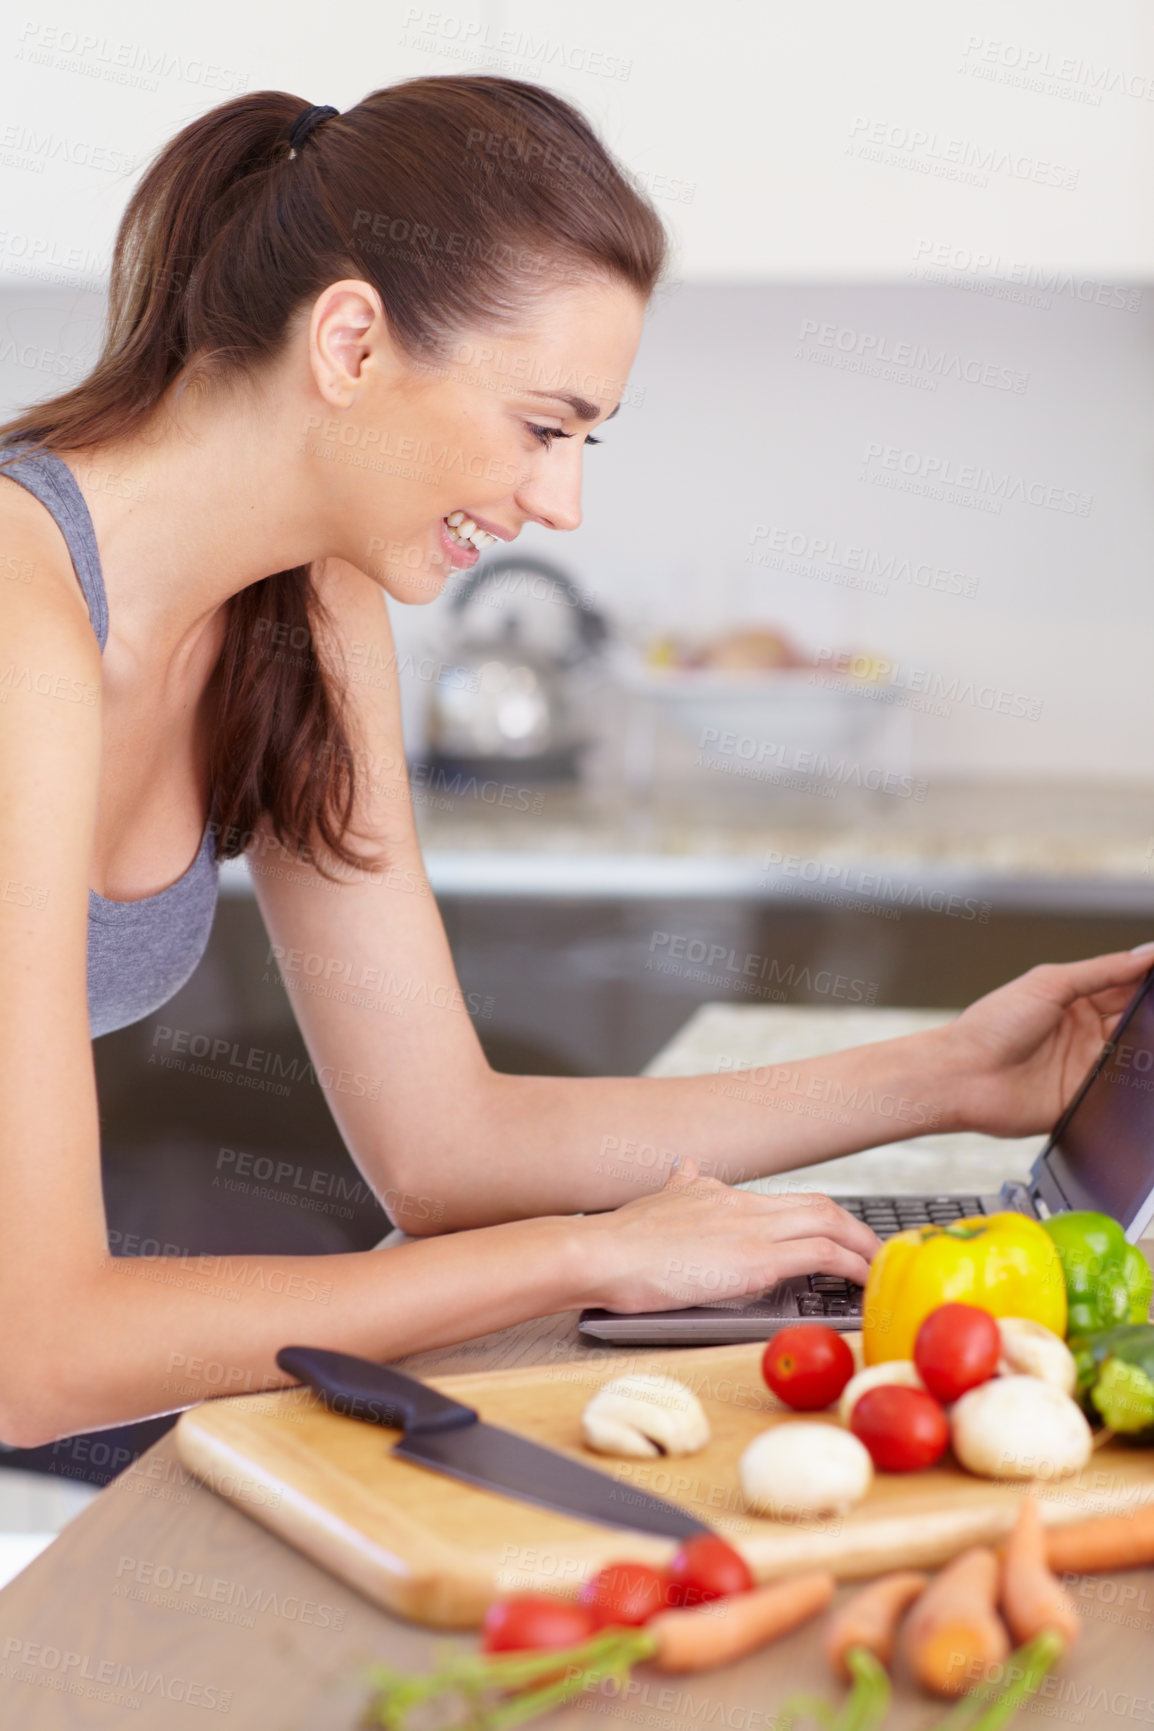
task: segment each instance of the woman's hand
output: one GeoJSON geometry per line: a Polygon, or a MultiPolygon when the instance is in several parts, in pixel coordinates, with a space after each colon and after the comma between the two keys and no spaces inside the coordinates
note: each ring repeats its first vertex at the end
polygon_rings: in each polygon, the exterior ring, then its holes
{"type": "Polygon", "coordinates": [[[696,1163],[686,1156],[661,1189],[604,1214],[585,1217],[597,1243],[592,1260],[596,1288],[588,1301],[621,1313],[678,1308],[739,1298],[761,1291],[783,1279],[812,1272],[838,1275],[863,1285],[879,1241],[873,1231],[823,1194],[807,1191],[767,1194],[733,1188],[699,1173],[696,1163]]]}
{"type": "Polygon", "coordinates": [[[1023,1136],[1051,1129],[1085,1077],[1154,957],[1154,943],[1132,951],[1118,952],[1068,964],[1042,964],[978,1000],[941,1031],[949,1069],[958,1076],[954,1115],[960,1127],[1000,1136],[1023,1136]]]}

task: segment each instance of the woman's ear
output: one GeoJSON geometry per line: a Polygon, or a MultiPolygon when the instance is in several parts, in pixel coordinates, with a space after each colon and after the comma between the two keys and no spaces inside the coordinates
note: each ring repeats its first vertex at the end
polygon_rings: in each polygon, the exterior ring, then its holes
{"type": "Polygon", "coordinates": [[[328,286],[315,302],[310,323],[308,345],[309,362],[316,387],[324,399],[338,409],[350,407],[373,362],[374,350],[382,343],[393,349],[379,294],[371,285],[362,281],[341,281],[328,286]]]}

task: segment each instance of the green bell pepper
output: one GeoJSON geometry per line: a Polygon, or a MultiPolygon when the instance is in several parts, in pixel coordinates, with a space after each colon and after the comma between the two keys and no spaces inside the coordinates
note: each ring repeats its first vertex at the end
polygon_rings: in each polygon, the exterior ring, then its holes
{"type": "Polygon", "coordinates": [[[1154,1326],[1147,1323],[1122,1325],[1069,1339],[1078,1372],[1078,1392],[1091,1419],[1099,1419],[1128,1440],[1145,1444],[1154,1443],[1154,1326]]]}
{"type": "Polygon", "coordinates": [[[1136,1246],[1129,1243],[1119,1222],[1104,1214],[1091,1211],[1073,1211],[1049,1217],[1043,1224],[1058,1250],[1066,1283],[1068,1302],[1067,1336],[1086,1334],[1126,1323],[1145,1323],[1148,1318],[1154,1281],[1154,1271],[1136,1246]]]}

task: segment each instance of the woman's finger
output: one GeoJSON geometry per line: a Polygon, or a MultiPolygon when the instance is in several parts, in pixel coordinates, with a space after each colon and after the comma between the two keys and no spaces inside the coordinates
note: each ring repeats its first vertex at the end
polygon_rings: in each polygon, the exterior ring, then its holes
{"type": "Polygon", "coordinates": [[[766,1257],[764,1287],[769,1287],[779,1281],[811,1273],[822,1273],[841,1277],[864,1287],[868,1278],[869,1264],[867,1259],[834,1239],[823,1236],[792,1239],[776,1244],[766,1257]]]}
{"type": "Polygon", "coordinates": [[[799,1238],[811,1238],[816,1235],[833,1238],[868,1261],[880,1247],[881,1241],[871,1228],[821,1193],[799,1193],[788,1197],[789,1206],[772,1211],[767,1227],[776,1243],[799,1238]]]}
{"type": "Polygon", "coordinates": [[[1136,950],[1116,952],[1063,964],[1041,964],[1034,972],[1045,977],[1039,981],[1049,997],[1067,1007],[1080,998],[1090,998],[1112,988],[1135,985],[1154,962],[1154,946],[1143,946],[1136,950]]]}
{"type": "Polygon", "coordinates": [[[685,1184],[693,1182],[700,1177],[700,1171],[696,1161],[692,1156],[684,1155],[678,1158],[671,1170],[667,1182],[685,1184]]]}

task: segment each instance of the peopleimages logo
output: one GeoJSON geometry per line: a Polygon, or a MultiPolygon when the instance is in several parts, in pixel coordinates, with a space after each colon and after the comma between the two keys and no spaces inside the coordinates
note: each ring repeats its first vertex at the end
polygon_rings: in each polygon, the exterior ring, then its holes
{"type": "Polygon", "coordinates": [[[1024,394],[1030,376],[1023,371],[971,357],[924,342],[892,338],[883,334],[808,318],[802,321],[799,340],[857,359],[891,365],[929,374],[936,378],[949,379],[1024,394]]]}
{"type": "Polygon", "coordinates": [[[971,179],[973,184],[985,186],[989,175],[1002,174],[1014,179],[1063,190],[1076,190],[1081,170],[1002,147],[901,123],[880,121],[858,116],[852,125],[847,153],[951,179],[971,179]]]}
{"type": "Polygon", "coordinates": [[[751,551],[747,553],[745,562],[781,567],[785,561],[777,554],[795,562],[787,568],[808,575],[820,575],[828,567],[834,581],[852,587],[872,586],[878,593],[887,593],[891,581],[940,593],[972,597],[977,593],[978,577],[953,568],[881,551],[861,544],[840,542],[836,537],[815,534],[778,525],[754,524],[750,534],[751,551]]]}
{"type": "Polygon", "coordinates": [[[1014,259],[949,242],[924,239],[915,247],[913,275],[928,280],[945,282],[977,293],[1049,308],[1052,297],[1065,296],[1089,305],[1136,313],[1142,304],[1143,291],[1140,286],[1105,282],[1080,276],[1065,268],[1045,266],[1026,260],[1014,259]]]}
{"type": "Polygon", "coordinates": [[[1093,496],[1039,481],[1031,481],[1007,471],[1000,473],[979,464],[956,463],[952,458],[870,441],[865,446],[863,462],[878,466],[871,475],[885,471],[996,501],[999,508],[1002,501],[1018,502],[1086,517],[1093,507],[1093,496]]]}
{"type": "Polygon", "coordinates": [[[893,702],[905,692],[944,704],[961,703],[993,713],[1032,720],[1040,719],[1042,700],[998,686],[889,659],[820,647],[814,657],[816,672],[810,677],[816,682],[827,683],[827,675],[849,677],[848,689],[857,689],[882,701],[893,702]]]}

